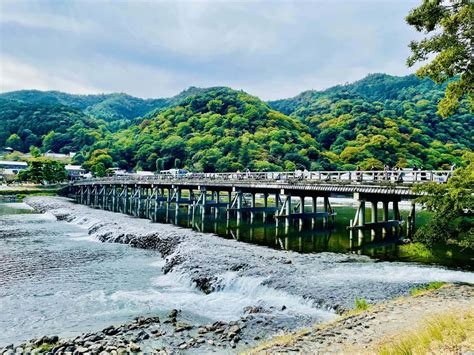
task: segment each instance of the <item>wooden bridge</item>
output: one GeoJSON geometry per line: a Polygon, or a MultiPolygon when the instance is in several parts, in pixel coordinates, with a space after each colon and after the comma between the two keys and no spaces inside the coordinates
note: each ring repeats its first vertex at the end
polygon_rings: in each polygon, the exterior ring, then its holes
{"type": "Polygon", "coordinates": [[[412,200],[412,206],[406,225],[408,237],[413,233],[415,224],[415,208],[413,186],[430,182],[445,183],[450,175],[450,171],[298,171],[295,172],[260,172],[161,174],[150,176],[141,176],[134,174],[119,176],[78,180],[71,183],[70,190],[77,202],[114,211],[132,214],[135,209],[148,211],[162,207],[178,209],[184,205],[193,215],[198,208],[204,214],[209,212],[217,214],[222,209],[226,209],[228,219],[235,215],[238,224],[244,213],[249,213],[251,222],[257,212],[262,213],[264,218],[273,214],[277,227],[282,223],[287,229],[292,221],[297,219],[302,226],[304,219],[311,219],[313,227],[321,219],[323,226],[330,225],[336,216],[328,197],[353,197],[357,202],[358,207],[354,218],[348,227],[352,236],[353,231],[357,231],[359,238],[363,238],[365,230],[370,230],[373,237],[378,230],[385,234],[389,231],[399,233],[405,224],[400,215],[399,204],[400,200],[412,200]],[[366,203],[370,203],[371,215],[370,221],[366,222],[366,203]],[[382,217],[378,216],[378,204],[382,205],[382,217]]]}

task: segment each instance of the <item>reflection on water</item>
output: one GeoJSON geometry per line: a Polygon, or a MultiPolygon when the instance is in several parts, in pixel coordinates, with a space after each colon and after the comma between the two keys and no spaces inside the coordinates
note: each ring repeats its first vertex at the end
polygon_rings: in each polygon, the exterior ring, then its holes
{"type": "MultiPolygon", "coordinates": [[[[460,267],[470,270],[474,269],[472,252],[466,251],[454,246],[438,246],[433,248],[428,255],[421,256],[418,252],[410,253],[400,243],[406,231],[406,224],[400,233],[390,229],[385,232],[380,229],[373,231],[365,231],[362,240],[355,232],[352,238],[347,228],[355,214],[357,208],[346,205],[338,205],[332,202],[336,215],[328,226],[324,226],[322,218],[316,219],[292,220],[289,226],[281,225],[277,228],[273,214],[261,212],[243,212],[239,220],[235,211],[228,211],[224,208],[181,206],[178,210],[174,204],[169,207],[164,203],[148,206],[143,202],[136,202],[125,210],[125,206],[119,204],[115,207],[115,211],[128,213],[140,218],[147,218],[159,223],[168,223],[206,233],[213,233],[221,237],[283,250],[290,250],[302,253],[327,252],[348,253],[358,253],[385,260],[398,260],[440,264],[452,267],[460,267]]],[[[416,223],[418,227],[427,222],[430,217],[429,213],[418,210],[416,223]]],[[[407,221],[409,210],[400,210],[402,220],[407,221]]],[[[366,209],[366,220],[370,220],[370,209],[366,209]]],[[[98,207],[112,210],[112,204],[98,207]]],[[[378,210],[378,216],[382,215],[382,210],[378,210]]]]}

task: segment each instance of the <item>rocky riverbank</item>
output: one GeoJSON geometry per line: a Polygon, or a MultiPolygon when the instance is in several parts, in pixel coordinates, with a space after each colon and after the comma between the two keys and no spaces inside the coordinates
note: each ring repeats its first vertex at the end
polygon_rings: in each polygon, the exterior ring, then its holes
{"type": "MultiPolygon", "coordinates": [[[[244,349],[276,334],[336,318],[337,313],[352,308],[356,297],[363,298],[370,303],[378,303],[405,294],[414,286],[432,281],[474,282],[474,274],[429,266],[400,263],[379,262],[364,256],[327,253],[311,254],[299,254],[294,252],[280,251],[220,238],[171,225],[154,223],[122,214],[99,210],[75,204],[64,198],[50,197],[29,197],[24,201],[38,211],[52,214],[58,219],[84,227],[92,238],[105,242],[118,242],[141,248],[159,250],[164,260],[162,270],[167,274],[193,284],[204,293],[211,294],[231,290],[249,300],[247,307],[235,311],[241,315],[203,326],[180,318],[175,324],[160,319],[159,327],[155,322],[134,328],[137,324],[124,325],[120,332],[110,336],[101,331],[105,337],[98,342],[102,348],[110,346],[131,351],[130,346],[139,346],[141,350],[149,351],[164,348],[170,351],[182,351],[209,352],[226,349],[230,352],[244,349]],[[142,329],[150,337],[136,342],[136,338],[142,329]],[[229,328],[234,327],[230,334],[235,333],[236,325],[240,329],[235,336],[229,336],[229,328]],[[190,323],[183,329],[178,323],[190,323]]],[[[63,351],[70,345],[90,349],[90,337],[97,333],[81,335],[77,340],[64,340],[63,351]]],[[[213,313],[211,309],[202,311],[213,313]]]]}
{"type": "Polygon", "coordinates": [[[237,321],[228,322],[216,322],[209,324],[196,326],[185,322],[180,321],[179,310],[172,310],[167,318],[163,319],[156,317],[137,317],[131,322],[118,326],[110,326],[100,331],[82,334],[74,338],[67,339],[56,336],[45,336],[17,345],[9,345],[0,350],[0,354],[29,353],[39,353],[44,352],[56,354],[120,354],[144,352],[149,353],[167,354],[175,352],[191,351],[199,349],[199,353],[208,353],[236,348],[243,337],[249,337],[247,323],[254,320],[253,314],[249,314],[237,321]]]}
{"type": "MultiPolygon", "coordinates": [[[[465,315],[474,313],[474,285],[446,285],[436,290],[424,292],[412,297],[404,297],[374,306],[366,311],[349,315],[330,323],[322,324],[307,330],[278,337],[249,352],[253,354],[269,353],[288,354],[292,353],[319,354],[373,354],[378,352],[382,345],[395,339],[399,341],[409,332],[423,329],[423,322],[439,315],[460,313],[465,315]]],[[[473,329],[468,329],[460,339],[458,344],[434,344],[438,349],[431,353],[457,354],[468,353],[474,351],[474,336],[473,329]]],[[[440,333],[437,339],[433,339],[434,343],[440,342],[440,333]]]]}

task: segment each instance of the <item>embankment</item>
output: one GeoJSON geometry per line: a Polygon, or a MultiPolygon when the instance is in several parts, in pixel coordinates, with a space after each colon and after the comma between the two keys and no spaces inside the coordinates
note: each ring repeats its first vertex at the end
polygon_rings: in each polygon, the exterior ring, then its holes
{"type": "Polygon", "coordinates": [[[446,285],[436,290],[423,292],[413,297],[403,297],[371,307],[369,310],[349,315],[335,321],[319,325],[310,329],[277,337],[251,350],[248,354],[263,354],[272,353],[285,354],[290,353],[325,354],[329,353],[346,354],[411,353],[428,353],[461,354],[474,350],[474,285],[446,285]]]}

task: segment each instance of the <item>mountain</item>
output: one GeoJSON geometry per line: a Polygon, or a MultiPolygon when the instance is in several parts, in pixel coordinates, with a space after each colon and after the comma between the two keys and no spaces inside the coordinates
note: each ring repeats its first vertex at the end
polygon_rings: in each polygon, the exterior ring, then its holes
{"type": "Polygon", "coordinates": [[[76,95],[55,91],[22,90],[0,94],[0,98],[19,101],[25,103],[36,104],[62,105],[83,111],[87,115],[110,122],[121,120],[131,120],[144,115],[152,110],[168,106],[168,99],[142,99],[121,93],[93,95],[76,95]]]}
{"type": "Polygon", "coordinates": [[[271,109],[268,105],[259,99],[241,91],[237,91],[227,88],[220,87],[193,91],[193,95],[184,94],[179,104],[164,110],[125,130],[111,134],[89,152],[83,158],[95,159],[99,153],[94,153],[95,148],[101,152],[103,161],[111,161],[104,154],[104,147],[109,156],[123,168],[135,167],[147,170],[160,170],[175,167],[186,167],[195,171],[230,171],[243,170],[247,168],[259,170],[278,170],[282,167],[292,170],[301,165],[309,165],[309,157],[316,158],[318,144],[307,132],[307,128],[297,119],[289,117],[271,109]]]}
{"type": "Polygon", "coordinates": [[[428,79],[420,80],[414,76],[398,77],[381,74],[373,74],[352,84],[338,86],[322,91],[306,91],[293,98],[269,102],[270,107],[300,120],[309,127],[310,133],[322,146],[326,160],[321,161],[325,168],[343,168],[352,169],[356,164],[368,169],[373,165],[380,168],[385,164],[404,166],[415,164],[429,169],[449,166],[454,162],[458,162],[462,152],[474,149],[474,121],[467,105],[463,106],[457,114],[445,119],[440,118],[436,113],[438,101],[442,98],[446,86],[438,86],[428,79]]]}
{"type": "Polygon", "coordinates": [[[116,166],[128,169],[160,170],[175,167],[198,171],[233,171],[245,169],[264,170],[323,169],[327,170],[383,167],[384,164],[403,167],[415,165],[429,169],[447,168],[453,163],[460,164],[464,153],[474,149],[474,121],[467,105],[462,105],[457,114],[443,120],[436,114],[437,104],[443,95],[445,86],[438,86],[428,79],[420,80],[414,76],[398,77],[382,74],[373,74],[352,84],[340,85],[321,91],[306,91],[293,98],[266,102],[244,92],[224,87],[200,88],[192,87],[171,98],[145,100],[122,94],[96,95],[72,95],[59,92],[22,91],[0,94],[0,145],[14,146],[25,152],[32,144],[44,150],[63,151],[80,150],[75,158],[76,162],[91,168],[98,166],[103,173],[107,167],[116,166]]]}
{"type": "Polygon", "coordinates": [[[64,152],[77,151],[85,146],[94,142],[100,129],[98,123],[79,110],[66,105],[47,103],[28,103],[0,98],[0,146],[9,146],[18,151],[27,152],[30,146],[42,147],[44,151],[64,152]]]}
{"type": "MultiPolygon", "coordinates": [[[[276,100],[267,102],[272,108],[286,114],[292,114],[299,110],[299,115],[306,116],[317,112],[317,107],[313,107],[316,111],[311,110],[313,104],[320,98],[339,99],[353,99],[357,98],[372,102],[374,101],[397,100],[409,100],[412,96],[429,92],[441,94],[445,86],[437,86],[434,82],[429,79],[420,80],[414,75],[400,77],[377,73],[378,74],[370,74],[364,78],[351,84],[339,85],[320,91],[314,90],[306,91],[292,98],[276,100]]],[[[438,99],[436,96],[431,99],[438,99]]]]}

